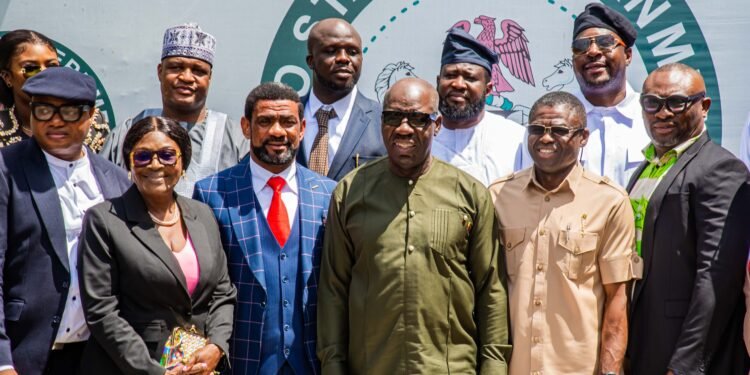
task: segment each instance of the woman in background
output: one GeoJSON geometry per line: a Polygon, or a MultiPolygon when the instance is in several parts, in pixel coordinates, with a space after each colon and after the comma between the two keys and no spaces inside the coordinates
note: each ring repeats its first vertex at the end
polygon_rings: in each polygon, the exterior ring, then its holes
{"type": "MultiPolygon", "coordinates": [[[[0,94],[0,148],[31,137],[30,120],[30,98],[22,91],[22,87],[26,80],[48,67],[60,65],[55,47],[51,39],[36,31],[20,29],[8,32],[0,38],[0,94]]],[[[91,121],[91,126],[84,143],[95,152],[99,152],[109,131],[109,127],[97,110],[91,121]]]]}

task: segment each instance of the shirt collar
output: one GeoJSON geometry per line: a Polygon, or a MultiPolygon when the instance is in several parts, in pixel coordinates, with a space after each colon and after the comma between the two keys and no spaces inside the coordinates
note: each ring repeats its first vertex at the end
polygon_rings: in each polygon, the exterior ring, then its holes
{"type": "Polygon", "coordinates": [[[310,109],[310,113],[314,116],[317,111],[322,107],[326,106],[330,108],[331,106],[335,111],[336,117],[340,119],[346,114],[353,105],[353,101],[356,96],[357,92],[357,87],[355,86],[349,94],[335,102],[329,105],[324,105],[311,89],[308,104],[310,109]]]}
{"type": "Polygon", "coordinates": [[[626,83],[626,93],[625,98],[613,107],[601,107],[595,106],[588,101],[580,90],[576,94],[583,104],[587,115],[588,115],[595,111],[600,112],[616,111],[618,113],[630,119],[641,117],[641,109],[639,99],[640,95],[632,87],[627,81],[626,83]]]}
{"type": "Polygon", "coordinates": [[[287,168],[278,174],[274,174],[258,164],[253,159],[250,155],[249,160],[251,173],[254,192],[258,194],[267,186],[267,182],[271,177],[278,176],[282,177],[286,182],[286,186],[288,186],[293,193],[297,194],[296,169],[296,163],[294,162],[287,168]]]}
{"type": "Polygon", "coordinates": [[[705,125],[701,133],[689,139],[666,152],[661,158],[657,158],[654,144],[650,142],[642,151],[645,158],[650,164],[658,166],[663,166],[673,158],[677,159],[707,131],[707,127],[705,125]]]}
{"type": "Polygon", "coordinates": [[[525,188],[536,188],[545,193],[550,193],[554,194],[559,192],[570,191],[575,195],[578,184],[583,173],[583,169],[580,163],[576,161],[576,164],[560,185],[554,189],[548,190],[541,185],[536,179],[534,166],[532,166],[529,175],[528,181],[525,188]]]}
{"type": "Polygon", "coordinates": [[[83,152],[84,156],[76,160],[72,161],[67,161],[56,157],[43,150],[42,150],[45,157],[49,165],[56,168],[65,170],[67,176],[71,176],[73,171],[80,170],[84,168],[88,169],[89,167],[88,151],[87,151],[86,147],[82,147],[83,152]]]}

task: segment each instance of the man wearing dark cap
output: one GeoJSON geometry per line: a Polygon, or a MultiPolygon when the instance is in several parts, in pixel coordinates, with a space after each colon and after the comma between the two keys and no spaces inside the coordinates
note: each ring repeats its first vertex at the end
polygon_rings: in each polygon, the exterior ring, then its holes
{"type": "Polygon", "coordinates": [[[584,167],[600,175],[610,178],[621,186],[625,185],[637,166],[644,159],[641,151],[649,142],[642,120],[638,94],[626,81],[626,69],[632,58],[632,48],[637,36],[636,30],[626,17],[605,5],[598,3],[591,3],[577,16],[574,25],[572,48],[574,72],[581,91],[575,93],[585,106],[590,134],[588,145],[582,152],[581,160],[584,167]]]}
{"type": "Polygon", "coordinates": [[[117,164],[124,167],[124,162],[121,150],[125,135],[133,123],[148,116],[165,116],[178,121],[188,130],[192,143],[192,156],[190,164],[185,174],[175,188],[178,193],[187,197],[192,197],[194,185],[198,180],[235,165],[249,151],[249,144],[242,134],[241,127],[229,119],[228,115],[205,107],[211,79],[216,42],[213,36],[203,31],[196,24],[184,24],[167,29],[164,34],[161,63],[157,67],[157,73],[161,86],[162,108],[146,109],[114,129],[108,138],[100,154],[117,164]]]}
{"type": "Polygon", "coordinates": [[[130,184],[124,171],[83,146],[95,108],[96,86],[94,79],[69,68],[53,67],[45,70],[26,81],[23,90],[30,98],[32,138],[0,150],[0,255],[2,290],[0,301],[0,374],[74,374],[79,365],[80,356],[89,335],[81,304],[76,268],[78,239],[85,210],[104,200],[121,195],[130,184]]]}
{"type": "Polygon", "coordinates": [[[464,31],[456,28],[449,31],[443,46],[440,73],[437,78],[437,87],[440,99],[440,111],[443,116],[443,130],[436,136],[432,152],[434,156],[449,163],[470,174],[487,186],[496,179],[520,169],[523,161],[524,129],[521,125],[498,115],[485,111],[485,102],[493,87],[491,76],[492,66],[499,61],[496,54],[464,31]]]}

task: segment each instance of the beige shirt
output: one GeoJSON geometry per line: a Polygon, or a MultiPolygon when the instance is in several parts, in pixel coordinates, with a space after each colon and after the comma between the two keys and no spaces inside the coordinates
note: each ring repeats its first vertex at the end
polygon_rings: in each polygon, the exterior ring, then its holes
{"type": "Polygon", "coordinates": [[[532,167],[501,179],[489,187],[499,218],[499,226],[508,269],[508,281],[513,349],[510,366],[510,375],[575,374],[595,374],[599,369],[599,355],[602,320],[606,296],[603,285],[627,281],[633,279],[634,229],[633,211],[625,191],[607,179],[596,175],[577,165],[558,188],[548,192],[535,180],[532,167]]]}

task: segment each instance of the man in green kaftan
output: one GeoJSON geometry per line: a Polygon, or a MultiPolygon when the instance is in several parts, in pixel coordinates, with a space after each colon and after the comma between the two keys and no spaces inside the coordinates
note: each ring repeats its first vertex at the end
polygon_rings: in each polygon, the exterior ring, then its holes
{"type": "Polygon", "coordinates": [[[397,82],[385,96],[382,117],[382,133],[388,155],[353,171],[340,182],[333,194],[327,220],[319,287],[318,318],[318,353],[324,374],[506,374],[509,355],[507,302],[503,261],[499,257],[497,222],[490,194],[480,182],[461,170],[430,156],[433,137],[440,129],[441,117],[438,113],[437,91],[424,80],[409,78],[397,82]]]}

